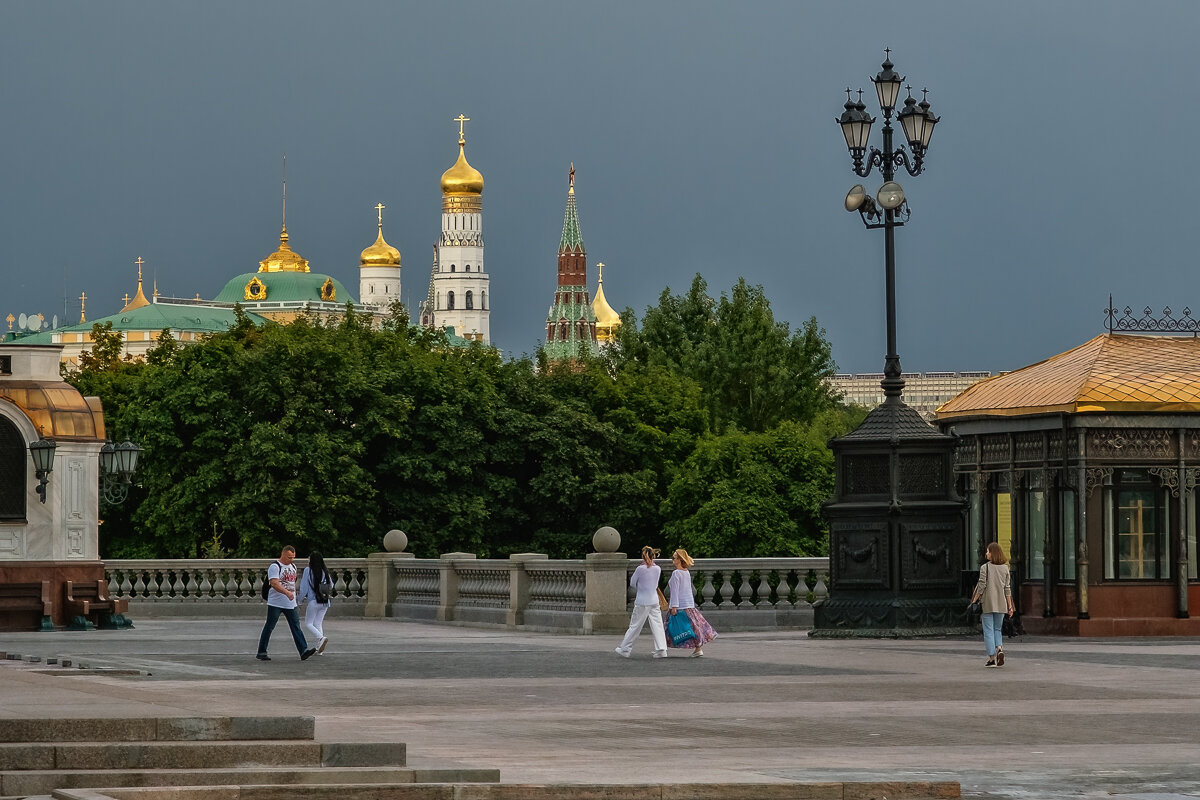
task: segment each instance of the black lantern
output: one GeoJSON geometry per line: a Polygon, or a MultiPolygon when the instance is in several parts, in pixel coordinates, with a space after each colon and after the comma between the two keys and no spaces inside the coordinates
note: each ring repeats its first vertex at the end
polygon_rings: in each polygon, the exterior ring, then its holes
{"type": "Polygon", "coordinates": [[[910,93],[905,102],[905,107],[897,116],[909,145],[915,154],[919,157],[924,153],[928,146],[931,138],[934,125],[941,119],[932,114],[928,101],[924,97],[920,104],[911,96],[911,86],[910,93]]]}
{"type": "Polygon", "coordinates": [[[111,504],[119,504],[126,499],[142,448],[128,441],[115,445],[110,441],[105,443],[99,453],[100,476],[102,493],[105,501],[111,504]]]}
{"type": "MultiPolygon", "coordinates": [[[[904,78],[894,71],[890,57],[885,57],[885,61],[882,64],[882,69],[872,81],[874,82],[880,106],[886,116],[890,116],[890,112],[895,108],[895,104],[904,78]]],[[[890,56],[890,50],[885,49],[885,55],[890,56]]]]}
{"type": "Polygon", "coordinates": [[[869,138],[871,126],[876,120],[865,112],[865,107],[861,102],[857,104],[850,98],[851,89],[847,89],[847,100],[844,106],[844,111],[838,120],[843,132],[847,146],[852,154],[860,155],[865,152],[869,138]]]}
{"type": "Polygon", "coordinates": [[[52,472],[56,448],[56,441],[40,438],[39,440],[30,444],[29,448],[35,469],[35,477],[40,481],[36,489],[42,503],[46,501],[46,489],[50,473],[52,472]]]}

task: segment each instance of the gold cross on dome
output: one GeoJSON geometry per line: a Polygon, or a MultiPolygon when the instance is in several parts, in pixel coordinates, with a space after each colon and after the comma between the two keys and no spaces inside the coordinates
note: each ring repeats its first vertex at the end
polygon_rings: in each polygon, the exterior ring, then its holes
{"type": "Polygon", "coordinates": [[[85,322],[85,312],[86,292],[82,292],[80,296],[81,305],[81,309],[80,322],[85,322]]]}
{"type": "Polygon", "coordinates": [[[382,211],[387,207],[383,204],[379,203],[374,207],[377,211],[378,217],[378,221],[380,228],[382,225],[382,211]]]}
{"type": "Polygon", "coordinates": [[[464,123],[471,120],[470,119],[461,114],[453,120],[459,122],[459,129],[460,139],[464,139],[464,123]]]}
{"type": "Polygon", "coordinates": [[[8,324],[8,329],[11,331],[14,322],[16,318],[10,313],[5,318],[8,324]]]}
{"type": "Polygon", "coordinates": [[[124,305],[128,305],[131,299],[127,292],[123,296],[123,301],[124,305]]]}
{"type": "Polygon", "coordinates": [[[598,279],[600,283],[602,283],[603,277],[603,269],[606,265],[602,262],[597,262],[596,266],[598,270],[598,279]]]}
{"type": "Polygon", "coordinates": [[[138,278],[140,282],[142,278],[142,265],[146,262],[139,256],[135,262],[138,266],[138,278]]]}

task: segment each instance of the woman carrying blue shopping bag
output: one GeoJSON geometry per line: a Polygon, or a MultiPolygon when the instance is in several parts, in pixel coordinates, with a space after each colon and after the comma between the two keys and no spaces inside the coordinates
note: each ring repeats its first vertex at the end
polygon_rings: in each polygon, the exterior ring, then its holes
{"type": "Polygon", "coordinates": [[[700,657],[704,655],[702,647],[717,637],[717,633],[695,606],[692,580],[689,570],[695,560],[683,549],[677,549],[672,556],[674,568],[668,583],[670,609],[664,615],[668,648],[692,648],[692,657],[700,657]]]}

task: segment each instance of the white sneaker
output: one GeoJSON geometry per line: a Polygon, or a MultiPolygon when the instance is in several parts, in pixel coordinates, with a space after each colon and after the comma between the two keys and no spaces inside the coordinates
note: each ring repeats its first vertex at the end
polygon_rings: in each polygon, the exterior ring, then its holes
{"type": "Polygon", "coordinates": [[[327,645],[328,641],[328,637],[323,637],[320,641],[317,650],[317,655],[322,655],[327,645]]]}
{"type": "Polygon", "coordinates": [[[668,655],[666,649],[661,651],[657,651],[653,653],[653,658],[666,658],[668,655]]]}
{"type": "Polygon", "coordinates": [[[627,659],[631,657],[631,653],[623,651],[620,647],[614,649],[614,651],[622,657],[627,659]]]}

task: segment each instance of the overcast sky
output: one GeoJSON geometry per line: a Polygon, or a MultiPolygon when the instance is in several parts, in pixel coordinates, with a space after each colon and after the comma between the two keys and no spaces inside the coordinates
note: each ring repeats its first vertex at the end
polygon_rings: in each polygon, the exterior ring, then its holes
{"type": "Polygon", "coordinates": [[[680,293],[699,272],[716,296],[742,277],[764,287],[778,318],[795,325],[814,315],[827,331],[841,371],[879,371],[884,355],[883,237],[842,209],[844,193],[856,182],[836,119],[847,86],[868,88],[888,45],[897,69],[918,89],[927,87],[939,124],[921,177],[901,176],[914,216],[897,234],[899,350],[906,371],[1015,368],[1054,355],[1101,332],[1109,292],[1119,305],[1200,308],[1195,239],[1197,158],[1187,156],[1200,128],[1196,86],[1200,3],[1193,2],[666,2],[70,2],[0,2],[0,315],[39,312],[77,320],[83,291],[90,319],[115,312],[135,287],[138,256],[164,295],[213,297],[231,276],[250,271],[279,244],[281,156],[288,158],[288,225],[293,248],[358,295],[358,253],[375,239],[375,203],[385,203],[385,236],[403,255],[403,295],[411,309],[424,299],[440,218],[439,176],[456,158],[457,114],[467,114],[468,159],[485,177],[483,208],[494,344],[514,355],[534,352],[552,299],[569,163],[576,164],[579,213],[590,265],[603,260],[609,302],[643,312],[667,286],[680,293]]]}

